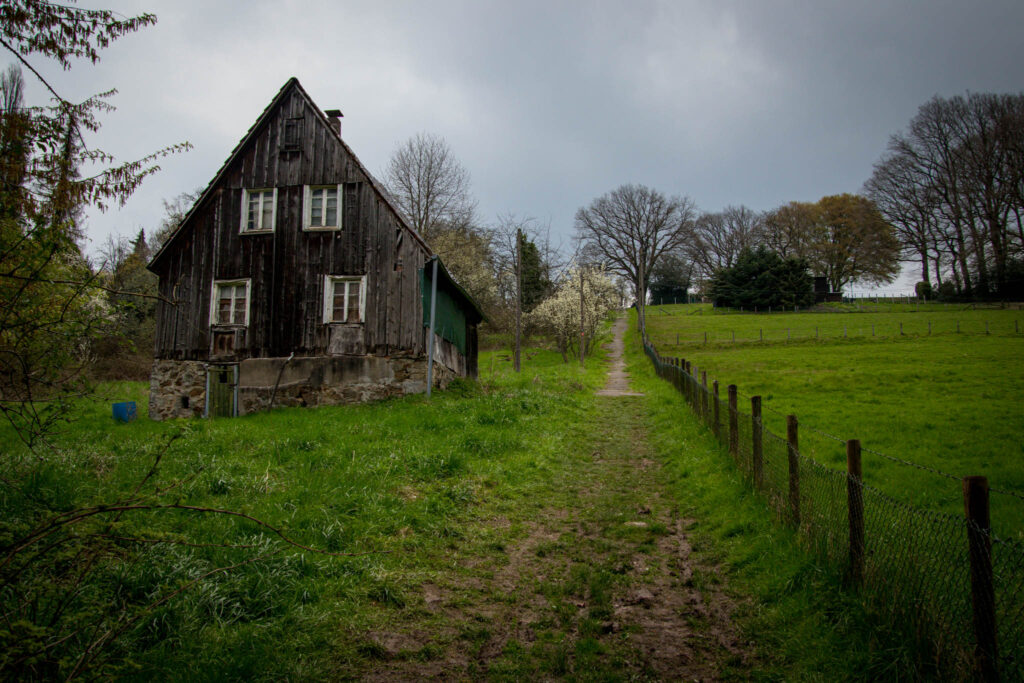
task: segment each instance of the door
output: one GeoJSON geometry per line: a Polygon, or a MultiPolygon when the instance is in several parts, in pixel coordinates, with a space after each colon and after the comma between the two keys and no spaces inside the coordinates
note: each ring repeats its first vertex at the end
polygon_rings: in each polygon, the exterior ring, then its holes
{"type": "Polygon", "coordinates": [[[237,416],[237,409],[238,365],[209,365],[207,371],[207,394],[206,417],[230,417],[237,416]]]}

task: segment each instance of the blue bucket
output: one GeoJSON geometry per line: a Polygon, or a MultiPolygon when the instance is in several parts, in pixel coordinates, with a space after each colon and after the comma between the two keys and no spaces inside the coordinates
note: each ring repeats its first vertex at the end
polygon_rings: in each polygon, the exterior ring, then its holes
{"type": "Polygon", "coordinates": [[[126,402],[120,402],[112,404],[113,418],[118,421],[126,423],[135,420],[137,416],[135,401],[128,401],[126,402]]]}

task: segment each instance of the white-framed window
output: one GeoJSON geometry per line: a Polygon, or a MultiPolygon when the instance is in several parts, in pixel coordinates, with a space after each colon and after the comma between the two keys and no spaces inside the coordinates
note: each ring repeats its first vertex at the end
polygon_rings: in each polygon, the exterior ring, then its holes
{"type": "Polygon", "coordinates": [[[263,233],[270,233],[274,231],[276,220],[277,188],[268,188],[264,189],[244,189],[242,195],[240,232],[244,234],[263,233]]]}
{"type": "Polygon", "coordinates": [[[210,325],[227,325],[248,326],[251,279],[240,279],[238,280],[222,280],[214,281],[212,291],[210,321],[210,325]]]}
{"type": "Polygon", "coordinates": [[[365,321],[365,276],[335,276],[325,275],[323,323],[361,323],[365,321]]]}
{"type": "Polygon", "coordinates": [[[330,185],[316,186],[304,186],[304,216],[303,227],[307,230],[338,230],[341,226],[342,202],[342,185],[330,185]]]}

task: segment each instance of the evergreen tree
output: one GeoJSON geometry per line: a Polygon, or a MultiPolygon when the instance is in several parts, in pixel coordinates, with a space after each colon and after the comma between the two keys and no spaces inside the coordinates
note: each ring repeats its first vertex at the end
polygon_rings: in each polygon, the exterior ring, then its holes
{"type": "Polygon", "coordinates": [[[547,270],[543,264],[539,250],[534,241],[522,233],[520,245],[520,257],[522,261],[522,309],[524,313],[530,312],[551,293],[552,285],[547,276],[547,270]]]}
{"type": "Polygon", "coordinates": [[[709,293],[717,306],[767,309],[809,305],[814,302],[813,284],[805,259],[785,258],[763,247],[754,250],[746,249],[741,252],[734,266],[718,270],[711,279],[709,293]]]}
{"type": "Polygon", "coordinates": [[[649,286],[652,305],[660,305],[676,303],[686,303],[691,282],[692,264],[684,258],[675,254],[666,254],[658,262],[652,271],[649,286]]]}

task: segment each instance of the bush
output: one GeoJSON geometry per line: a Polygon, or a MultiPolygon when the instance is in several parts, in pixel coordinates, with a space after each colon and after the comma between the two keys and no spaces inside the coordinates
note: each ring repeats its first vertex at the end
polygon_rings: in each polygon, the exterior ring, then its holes
{"type": "Polygon", "coordinates": [[[812,280],[808,272],[808,264],[804,259],[784,258],[762,246],[755,250],[743,249],[733,267],[720,269],[710,280],[709,293],[716,306],[755,308],[805,306],[813,304],[814,296],[812,280]]]}

